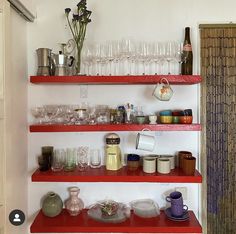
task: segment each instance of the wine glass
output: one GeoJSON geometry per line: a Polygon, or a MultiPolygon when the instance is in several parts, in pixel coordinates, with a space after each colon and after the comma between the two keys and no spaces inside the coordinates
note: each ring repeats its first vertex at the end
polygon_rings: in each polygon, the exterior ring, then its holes
{"type": "Polygon", "coordinates": [[[131,59],[135,54],[135,44],[133,40],[134,39],[128,38],[124,39],[122,39],[120,43],[120,57],[124,67],[124,74],[130,75],[131,73],[131,59]]]}
{"type": "Polygon", "coordinates": [[[91,71],[90,68],[92,65],[93,58],[93,54],[92,49],[93,51],[93,45],[87,44],[85,44],[82,50],[82,63],[84,64],[85,70],[85,74],[90,75],[91,75],[91,71]]]}
{"type": "Polygon", "coordinates": [[[186,59],[186,57],[184,57],[183,48],[183,43],[181,42],[182,43],[177,43],[176,52],[176,54],[175,59],[178,64],[178,70],[177,74],[181,74],[181,68],[182,64],[186,59]]]}
{"type": "Polygon", "coordinates": [[[172,71],[171,70],[171,63],[174,59],[175,57],[175,42],[166,42],[165,45],[166,49],[165,47],[165,58],[167,62],[168,66],[167,71],[168,74],[170,75],[172,71]]]}

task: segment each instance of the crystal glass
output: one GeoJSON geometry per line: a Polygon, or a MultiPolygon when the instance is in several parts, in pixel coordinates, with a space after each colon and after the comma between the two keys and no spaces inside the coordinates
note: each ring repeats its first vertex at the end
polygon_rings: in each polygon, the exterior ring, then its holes
{"type": "Polygon", "coordinates": [[[45,108],[43,107],[33,107],[35,108],[31,108],[31,113],[35,119],[35,123],[37,124],[41,124],[45,122],[45,108]]]}
{"type": "Polygon", "coordinates": [[[88,156],[89,151],[89,147],[85,146],[82,146],[78,148],[77,153],[77,162],[78,170],[81,171],[85,171],[87,169],[89,162],[89,154],[88,156]]]}
{"type": "Polygon", "coordinates": [[[109,107],[106,105],[98,105],[96,109],[97,123],[101,124],[105,124],[110,122],[110,114],[109,107]]]}
{"type": "Polygon", "coordinates": [[[58,106],[56,105],[46,105],[45,104],[44,109],[45,107],[46,117],[48,124],[53,124],[55,122],[55,118],[58,112],[58,106]]]}

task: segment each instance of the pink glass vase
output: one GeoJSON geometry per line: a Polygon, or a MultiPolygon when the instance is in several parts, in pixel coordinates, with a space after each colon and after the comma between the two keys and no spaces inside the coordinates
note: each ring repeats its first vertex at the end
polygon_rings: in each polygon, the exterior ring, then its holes
{"type": "Polygon", "coordinates": [[[69,190],[70,196],[65,202],[65,207],[67,211],[68,211],[71,216],[76,216],[81,212],[84,207],[84,203],[83,202],[78,196],[80,189],[77,187],[70,187],[69,190]]]}

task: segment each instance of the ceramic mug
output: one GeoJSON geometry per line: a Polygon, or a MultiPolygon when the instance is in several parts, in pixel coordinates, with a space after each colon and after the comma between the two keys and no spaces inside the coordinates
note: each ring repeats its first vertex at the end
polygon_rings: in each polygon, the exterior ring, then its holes
{"type": "Polygon", "coordinates": [[[184,215],[188,210],[188,206],[186,205],[179,205],[171,204],[171,215],[175,217],[180,217],[184,215]]]}
{"type": "Polygon", "coordinates": [[[169,159],[167,158],[158,158],[157,163],[157,171],[162,174],[166,174],[170,173],[171,169],[171,164],[169,159]]]}
{"type": "Polygon", "coordinates": [[[170,195],[166,197],[166,201],[172,203],[170,204],[178,205],[182,205],[183,207],[183,200],[182,193],[177,191],[173,191],[175,192],[170,193],[170,195]]]}
{"type": "Polygon", "coordinates": [[[177,191],[173,191],[175,192],[170,193],[170,195],[166,197],[166,201],[171,203],[171,215],[175,217],[180,217],[185,214],[188,210],[188,208],[187,206],[183,204],[183,200],[182,193],[181,193],[177,191]]]}
{"type": "Polygon", "coordinates": [[[175,168],[175,156],[173,155],[160,155],[159,158],[165,159],[165,158],[170,160],[170,166],[171,170],[175,168]]]}
{"type": "Polygon", "coordinates": [[[156,157],[145,156],[144,158],[143,156],[143,171],[146,173],[155,173],[156,171],[156,157]]]}
{"type": "Polygon", "coordinates": [[[155,96],[158,100],[163,101],[169,101],[171,98],[173,94],[173,91],[167,79],[165,78],[163,78],[159,81],[161,82],[157,84],[153,92],[153,96],[155,96]],[[165,80],[166,84],[164,82],[165,80]]]}
{"type": "Polygon", "coordinates": [[[153,151],[155,146],[155,136],[147,135],[142,133],[138,133],[136,140],[136,149],[144,150],[149,151],[153,151]]]}
{"type": "Polygon", "coordinates": [[[194,157],[184,157],[183,160],[183,166],[182,168],[185,175],[193,175],[195,174],[196,162],[196,158],[194,157]]]}
{"type": "Polygon", "coordinates": [[[192,157],[192,153],[188,151],[180,151],[178,152],[178,156],[179,168],[181,168],[182,170],[183,166],[183,158],[186,157],[192,157]]]}

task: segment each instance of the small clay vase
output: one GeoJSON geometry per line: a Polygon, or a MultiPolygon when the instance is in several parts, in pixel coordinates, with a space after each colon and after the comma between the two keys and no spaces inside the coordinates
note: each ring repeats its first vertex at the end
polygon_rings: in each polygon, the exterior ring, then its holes
{"type": "Polygon", "coordinates": [[[42,211],[44,215],[50,217],[54,217],[60,214],[63,208],[63,204],[62,200],[59,195],[53,192],[49,192],[45,197],[43,200],[42,207],[42,211]]]}
{"type": "Polygon", "coordinates": [[[78,195],[80,191],[81,190],[77,187],[70,187],[69,190],[70,196],[65,202],[65,207],[67,211],[68,211],[71,216],[76,216],[81,212],[84,207],[84,205],[83,201],[79,198],[78,199],[78,195]]]}

